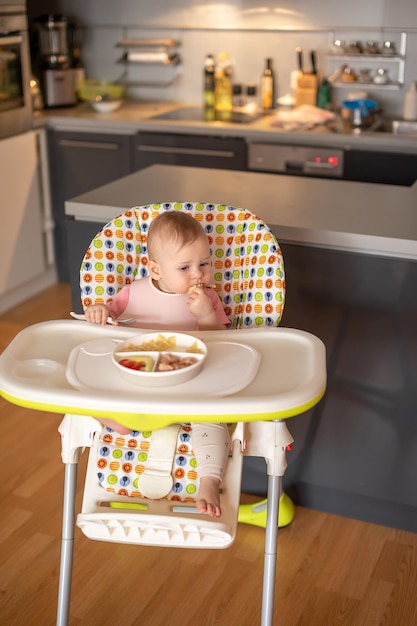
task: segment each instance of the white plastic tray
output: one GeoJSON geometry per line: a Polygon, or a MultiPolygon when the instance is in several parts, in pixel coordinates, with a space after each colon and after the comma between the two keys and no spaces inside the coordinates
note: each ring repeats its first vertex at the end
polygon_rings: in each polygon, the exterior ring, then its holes
{"type": "Polygon", "coordinates": [[[71,351],[68,361],[66,372],[67,378],[71,385],[80,390],[113,390],[139,396],[160,394],[174,397],[185,394],[190,397],[201,397],[202,393],[218,396],[230,395],[244,389],[253,379],[257,373],[261,358],[259,352],[253,347],[240,343],[225,341],[206,342],[208,353],[202,371],[190,381],[167,387],[158,387],[157,391],[152,387],[148,387],[139,381],[128,382],[121,376],[119,371],[112,361],[111,356],[120,339],[104,338],[89,341],[79,345],[71,351]]]}
{"type": "MultiPolygon", "coordinates": [[[[252,347],[261,357],[257,370],[251,381],[245,379],[246,386],[238,392],[231,393],[231,371],[227,370],[224,376],[228,395],[219,395],[201,387],[199,394],[188,392],[185,384],[178,386],[175,397],[171,391],[162,394],[160,389],[142,391],[139,387],[128,392],[120,379],[110,388],[93,388],[82,381],[82,387],[77,388],[67,379],[67,364],[73,350],[91,340],[125,340],[141,332],[137,329],[96,325],[74,320],[55,320],[29,326],[20,332],[0,356],[0,393],[8,401],[33,409],[58,413],[69,413],[99,417],[112,417],[117,413],[122,424],[140,430],[157,426],[161,428],[185,415],[190,422],[219,421],[231,422],[280,419],[291,417],[305,411],[318,402],[326,388],[326,357],[324,344],[314,335],[300,330],[285,328],[263,328],[192,332],[206,343],[217,343],[219,352],[224,341],[252,347]]],[[[237,368],[240,377],[244,380],[246,366],[239,362],[237,368]]]]}

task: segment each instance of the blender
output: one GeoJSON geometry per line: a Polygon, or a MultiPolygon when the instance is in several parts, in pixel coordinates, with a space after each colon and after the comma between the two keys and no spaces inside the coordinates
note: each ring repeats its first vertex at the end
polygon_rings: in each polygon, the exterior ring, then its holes
{"type": "Polygon", "coordinates": [[[68,49],[68,29],[67,18],[60,14],[48,14],[40,16],[37,20],[41,62],[41,80],[45,105],[49,107],[72,105],[76,104],[75,73],[71,65],[71,61],[68,49]]]}

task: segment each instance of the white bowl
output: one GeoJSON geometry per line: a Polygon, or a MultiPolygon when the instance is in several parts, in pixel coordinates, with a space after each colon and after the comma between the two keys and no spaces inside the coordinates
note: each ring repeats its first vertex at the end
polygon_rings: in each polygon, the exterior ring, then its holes
{"type": "Polygon", "coordinates": [[[91,101],[90,103],[92,107],[96,112],[103,113],[109,113],[117,111],[121,107],[123,100],[103,100],[99,101],[91,101]]]}
{"type": "Polygon", "coordinates": [[[154,387],[172,386],[190,380],[198,374],[202,368],[207,355],[207,347],[201,340],[191,335],[166,331],[161,332],[147,333],[131,337],[127,340],[118,344],[114,350],[112,360],[122,377],[133,384],[154,387]],[[160,364],[159,360],[168,354],[173,355],[175,359],[183,362],[183,359],[193,358],[194,362],[179,369],[161,371],[157,369],[160,364]],[[133,369],[126,364],[120,362],[124,360],[135,362],[140,361],[141,357],[153,361],[153,371],[146,371],[142,369],[133,369]]]}

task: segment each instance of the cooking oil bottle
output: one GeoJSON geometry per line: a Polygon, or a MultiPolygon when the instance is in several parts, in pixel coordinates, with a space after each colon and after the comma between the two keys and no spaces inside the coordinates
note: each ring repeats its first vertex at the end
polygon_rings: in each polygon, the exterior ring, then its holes
{"type": "Polygon", "coordinates": [[[264,71],[261,77],[261,104],[264,115],[265,114],[271,113],[272,109],[275,108],[276,94],[276,87],[275,74],[273,68],[273,60],[270,58],[266,58],[266,66],[264,71]]]}
{"type": "Polygon", "coordinates": [[[204,94],[203,98],[204,114],[204,119],[207,121],[215,121],[215,62],[212,54],[208,54],[205,59],[204,74],[204,94]]]}
{"type": "Polygon", "coordinates": [[[231,61],[226,53],[223,52],[219,54],[219,59],[215,71],[215,107],[216,119],[222,121],[230,121],[232,116],[233,101],[232,80],[233,69],[231,61]]]}

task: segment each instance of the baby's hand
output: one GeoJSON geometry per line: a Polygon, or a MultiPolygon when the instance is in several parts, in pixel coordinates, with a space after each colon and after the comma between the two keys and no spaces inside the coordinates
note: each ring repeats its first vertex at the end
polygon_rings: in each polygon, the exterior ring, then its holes
{"type": "Polygon", "coordinates": [[[199,320],[205,318],[209,316],[213,313],[213,308],[211,298],[207,294],[205,290],[204,286],[197,285],[193,287],[193,291],[189,295],[188,302],[188,306],[191,313],[199,320]]]}
{"type": "Polygon", "coordinates": [[[85,311],[85,317],[88,322],[105,325],[107,324],[107,320],[109,316],[109,310],[107,306],[100,304],[90,305],[85,311]]]}

